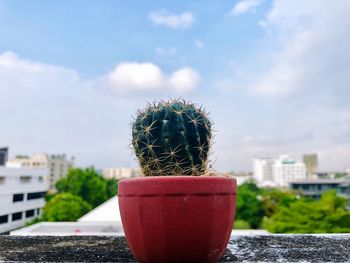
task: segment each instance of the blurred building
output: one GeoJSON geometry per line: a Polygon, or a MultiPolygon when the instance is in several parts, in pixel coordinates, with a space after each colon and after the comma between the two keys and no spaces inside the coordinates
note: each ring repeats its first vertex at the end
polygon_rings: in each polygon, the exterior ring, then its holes
{"type": "Polygon", "coordinates": [[[123,179],[136,177],[140,175],[138,169],[122,167],[117,167],[113,168],[106,168],[102,170],[102,176],[108,179],[113,178],[117,180],[123,179]]]}
{"type": "Polygon", "coordinates": [[[317,154],[307,154],[303,155],[303,161],[306,167],[307,178],[310,179],[315,179],[315,175],[317,171],[318,163],[318,158],[317,154]]]}
{"type": "Polygon", "coordinates": [[[48,175],[48,169],[40,168],[8,167],[4,166],[0,166],[0,233],[3,233],[24,226],[26,222],[30,221],[37,217],[41,214],[41,210],[45,203],[44,197],[49,188],[48,175]]]}
{"type": "Polygon", "coordinates": [[[6,163],[8,159],[8,147],[3,147],[1,148],[0,149],[0,166],[4,166],[6,163]]]}
{"type": "Polygon", "coordinates": [[[304,163],[295,160],[291,158],[287,155],[280,155],[277,159],[267,158],[255,158],[253,163],[254,169],[254,174],[253,178],[258,184],[260,186],[275,187],[273,186],[287,187],[290,181],[305,180],[306,178],[306,168],[304,163]]]}
{"type": "Polygon", "coordinates": [[[277,159],[275,160],[274,165],[274,182],[279,186],[288,186],[289,182],[293,181],[304,180],[307,178],[306,175],[306,168],[304,163],[295,160],[291,158],[287,155],[282,155],[277,159]]]}
{"type": "Polygon", "coordinates": [[[270,185],[274,186],[274,176],[273,172],[274,158],[264,157],[262,158],[255,158],[253,161],[253,177],[256,182],[260,185],[270,185]]]}
{"type": "Polygon", "coordinates": [[[324,192],[330,190],[336,190],[338,194],[350,200],[350,180],[336,179],[321,179],[317,180],[306,180],[294,182],[290,182],[289,187],[292,189],[301,191],[305,196],[308,196],[317,199],[319,199],[324,192]]]}
{"type": "Polygon", "coordinates": [[[235,172],[219,173],[215,173],[220,176],[231,177],[235,178],[237,182],[237,185],[240,185],[248,181],[252,180],[252,172],[245,172],[241,171],[243,172],[235,172]]]}
{"type": "Polygon", "coordinates": [[[51,155],[45,154],[37,154],[39,155],[34,155],[30,157],[28,156],[16,156],[15,158],[8,161],[7,164],[8,167],[12,167],[35,168],[43,168],[49,170],[49,178],[50,190],[53,191],[55,190],[55,185],[58,180],[63,177],[66,176],[67,172],[70,168],[74,166],[74,158],[67,159],[66,155],[64,154],[51,155]]]}

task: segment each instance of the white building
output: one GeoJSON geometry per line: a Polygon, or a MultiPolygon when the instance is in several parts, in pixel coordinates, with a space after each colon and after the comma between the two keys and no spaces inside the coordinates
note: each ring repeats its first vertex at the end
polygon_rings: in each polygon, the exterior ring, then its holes
{"type": "Polygon", "coordinates": [[[41,155],[34,155],[30,157],[28,156],[17,156],[13,159],[9,160],[5,166],[12,167],[16,167],[39,168],[49,169],[49,176],[50,190],[55,190],[55,185],[58,180],[66,175],[68,170],[74,165],[74,157],[69,160],[67,159],[65,154],[57,155],[39,154],[41,155]]]}
{"type": "Polygon", "coordinates": [[[254,176],[253,177],[259,185],[264,186],[274,186],[274,178],[273,171],[274,159],[266,157],[262,158],[255,158],[253,161],[253,172],[254,176]]]}
{"type": "Polygon", "coordinates": [[[287,155],[282,155],[277,159],[275,160],[273,169],[275,170],[273,171],[274,177],[274,182],[279,186],[288,186],[290,182],[295,181],[305,180],[307,179],[307,175],[305,163],[294,160],[287,155]]]}
{"type": "Polygon", "coordinates": [[[128,168],[124,167],[121,167],[117,168],[107,168],[102,170],[102,173],[103,177],[108,178],[108,179],[113,178],[118,180],[122,179],[131,178],[139,176],[139,172],[138,169],[128,168]]]}
{"type": "Polygon", "coordinates": [[[41,210],[45,204],[44,194],[49,190],[48,171],[47,169],[11,167],[0,166],[0,233],[3,233],[24,226],[25,223],[30,221],[37,217],[41,214],[41,210]]]}
{"type": "Polygon", "coordinates": [[[260,186],[279,186],[284,187],[288,186],[289,182],[303,180],[307,179],[306,168],[305,163],[294,160],[287,155],[280,155],[277,159],[267,158],[258,158],[254,159],[254,178],[260,186]]]}

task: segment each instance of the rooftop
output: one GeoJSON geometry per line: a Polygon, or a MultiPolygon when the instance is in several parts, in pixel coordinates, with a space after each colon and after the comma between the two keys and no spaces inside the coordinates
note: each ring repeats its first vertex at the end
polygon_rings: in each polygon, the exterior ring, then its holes
{"type": "Polygon", "coordinates": [[[350,183],[350,179],[317,179],[315,180],[303,180],[290,182],[290,184],[337,184],[350,183]]]}
{"type": "MultiPolygon", "coordinates": [[[[220,262],[321,262],[348,262],[350,255],[350,234],[335,234],[322,235],[250,235],[232,236],[227,248],[220,262]]],[[[129,249],[124,237],[99,236],[0,236],[0,261],[10,262],[28,261],[37,262],[136,262],[129,249]]]]}

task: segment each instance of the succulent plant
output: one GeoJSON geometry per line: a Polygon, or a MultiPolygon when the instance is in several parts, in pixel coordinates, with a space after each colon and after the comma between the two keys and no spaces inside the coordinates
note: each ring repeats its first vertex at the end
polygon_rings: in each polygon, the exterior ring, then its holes
{"type": "Polygon", "coordinates": [[[210,149],[212,136],[211,129],[212,125],[204,109],[184,100],[170,100],[148,104],[144,110],[139,110],[135,119],[132,125],[132,143],[142,171],[145,176],[191,175],[196,176],[208,174],[208,154],[210,149]]]}

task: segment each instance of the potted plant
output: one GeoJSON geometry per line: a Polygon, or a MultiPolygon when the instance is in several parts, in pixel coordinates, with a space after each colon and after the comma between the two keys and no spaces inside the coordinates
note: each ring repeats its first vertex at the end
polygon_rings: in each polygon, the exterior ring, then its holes
{"type": "Polygon", "coordinates": [[[211,129],[212,125],[203,109],[189,102],[177,100],[172,100],[149,104],[144,110],[140,110],[132,125],[132,143],[142,171],[143,176],[138,178],[124,179],[119,182],[118,198],[122,222],[126,238],[131,250],[139,262],[217,262],[221,257],[228,243],[232,229],[235,211],[236,199],[236,180],[232,178],[214,176],[208,172],[208,154],[210,149],[212,137],[211,129]]]}

